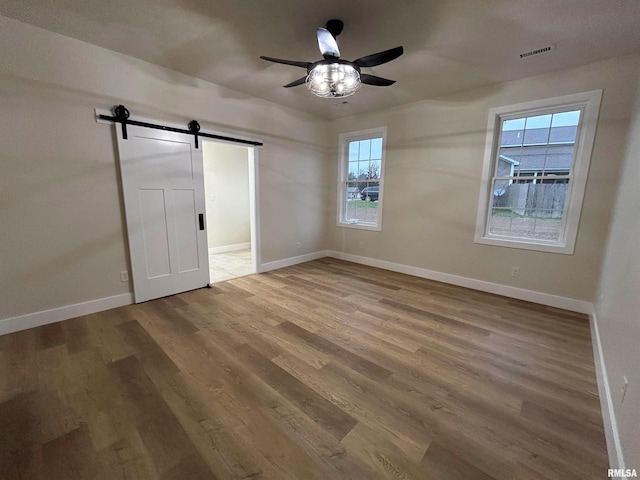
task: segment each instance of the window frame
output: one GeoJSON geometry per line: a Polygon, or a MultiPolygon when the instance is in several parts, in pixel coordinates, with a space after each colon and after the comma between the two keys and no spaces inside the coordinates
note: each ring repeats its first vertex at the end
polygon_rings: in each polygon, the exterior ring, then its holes
{"type": "Polygon", "coordinates": [[[579,222],[595,136],[602,94],[602,89],[574,94],[491,108],[488,115],[487,131],[474,239],[474,243],[564,254],[574,254],[579,222]],[[563,234],[560,241],[550,241],[492,235],[488,233],[490,211],[492,204],[492,183],[500,146],[501,121],[506,119],[533,115],[550,111],[569,110],[573,108],[581,109],[583,113],[581,117],[574,149],[574,157],[563,217],[563,234]]]}
{"type": "Polygon", "coordinates": [[[343,133],[339,135],[339,140],[338,144],[339,152],[339,162],[337,192],[337,217],[336,226],[363,230],[378,231],[382,230],[384,188],[386,147],[387,137],[387,126],[382,126],[369,129],[343,133]],[[379,191],[377,211],[378,213],[378,220],[376,225],[356,223],[351,223],[345,220],[347,193],[343,187],[348,180],[349,160],[349,154],[348,147],[350,142],[371,139],[382,138],[382,148],[379,178],[379,191]]]}

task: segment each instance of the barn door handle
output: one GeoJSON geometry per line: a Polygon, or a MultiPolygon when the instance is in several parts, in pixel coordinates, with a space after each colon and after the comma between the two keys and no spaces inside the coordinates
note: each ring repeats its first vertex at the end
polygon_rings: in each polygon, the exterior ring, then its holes
{"type": "Polygon", "coordinates": [[[204,214],[200,213],[202,214],[199,214],[199,228],[200,230],[204,230],[205,229],[204,222],[204,214]]]}

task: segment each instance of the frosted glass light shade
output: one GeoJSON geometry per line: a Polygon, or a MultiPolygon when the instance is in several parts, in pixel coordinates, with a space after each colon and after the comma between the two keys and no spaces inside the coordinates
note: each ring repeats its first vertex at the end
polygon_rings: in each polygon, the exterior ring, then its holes
{"type": "Polygon", "coordinates": [[[311,71],[306,78],[306,83],[307,87],[314,95],[325,98],[345,97],[353,94],[361,87],[360,75],[358,71],[352,66],[348,64],[338,63],[316,65],[311,71]]]}

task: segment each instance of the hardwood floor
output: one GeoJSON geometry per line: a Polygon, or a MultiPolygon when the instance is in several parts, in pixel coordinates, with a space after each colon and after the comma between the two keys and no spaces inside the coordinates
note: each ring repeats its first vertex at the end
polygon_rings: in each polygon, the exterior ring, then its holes
{"type": "Polygon", "coordinates": [[[0,477],[10,479],[276,479],[511,479],[606,479],[607,455],[596,383],[588,321],[585,316],[332,259],[323,259],[265,274],[247,276],[188,293],[92,315],[0,337],[0,477]]]}

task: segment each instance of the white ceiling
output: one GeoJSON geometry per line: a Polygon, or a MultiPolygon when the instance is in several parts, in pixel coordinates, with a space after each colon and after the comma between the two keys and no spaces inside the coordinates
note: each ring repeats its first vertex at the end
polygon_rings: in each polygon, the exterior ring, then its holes
{"type": "Polygon", "coordinates": [[[476,87],[584,64],[612,57],[640,52],[640,0],[327,0],[322,1],[282,0],[0,0],[0,14],[30,24],[160,65],[245,93],[326,118],[335,118],[384,108],[476,87]],[[303,61],[321,60],[314,32],[330,18],[340,18],[346,25],[338,40],[342,58],[349,60],[403,44],[406,53],[394,62],[362,71],[396,80],[396,84],[389,87],[364,86],[353,96],[343,99],[321,99],[309,94],[304,85],[288,89],[281,86],[305,75],[305,69],[270,63],[259,59],[260,55],[303,61]],[[519,53],[555,44],[552,52],[520,60],[519,53]]]}

